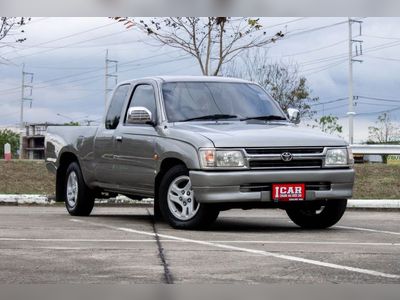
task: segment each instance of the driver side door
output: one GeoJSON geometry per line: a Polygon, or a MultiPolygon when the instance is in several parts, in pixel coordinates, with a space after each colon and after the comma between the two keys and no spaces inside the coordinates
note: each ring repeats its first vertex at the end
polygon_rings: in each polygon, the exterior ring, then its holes
{"type": "Polygon", "coordinates": [[[152,195],[154,188],[154,184],[156,165],[155,154],[156,156],[156,140],[158,135],[156,126],[157,120],[157,108],[156,87],[149,83],[140,83],[135,86],[132,94],[130,98],[124,114],[124,119],[119,125],[116,131],[116,145],[117,155],[115,159],[116,171],[118,174],[118,180],[120,184],[120,189],[131,193],[143,195],[152,195]],[[134,107],[145,107],[151,114],[152,124],[138,123],[127,123],[127,113],[129,109],[134,107]]]}

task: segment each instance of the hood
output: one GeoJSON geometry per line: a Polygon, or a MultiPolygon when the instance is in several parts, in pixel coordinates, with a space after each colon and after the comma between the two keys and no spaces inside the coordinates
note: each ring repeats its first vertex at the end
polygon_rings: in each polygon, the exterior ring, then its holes
{"type": "Polygon", "coordinates": [[[272,147],[325,146],[343,146],[347,144],[343,139],[333,136],[311,129],[298,127],[294,125],[286,123],[281,124],[273,123],[220,122],[217,122],[212,122],[175,123],[174,127],[180,131],[185,131],[194,132],[207,138],[213,142],[216,147],[272,147]]]}

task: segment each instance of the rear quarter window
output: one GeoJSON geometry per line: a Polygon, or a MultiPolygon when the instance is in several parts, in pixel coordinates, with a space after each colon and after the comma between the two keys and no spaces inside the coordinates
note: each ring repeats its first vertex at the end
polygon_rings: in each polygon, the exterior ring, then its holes
{"type": "Polygon", "coordinates": [[[105,121],[105,125],[106,129],[115,129],[118,125],[121,117],[122,107],[127,96],[130,86],[129,84],[125,84],[127,85],[122,85],[118,87],[114,93],[106,115],[105,121]]]}

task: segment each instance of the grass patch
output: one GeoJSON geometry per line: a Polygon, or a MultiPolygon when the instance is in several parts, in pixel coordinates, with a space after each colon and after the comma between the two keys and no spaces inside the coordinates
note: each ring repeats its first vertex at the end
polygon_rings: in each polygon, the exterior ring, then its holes
{"type": "Polygon", "coordinates": [[[400,199],[400,165],[369,164],[365,164],[361,165],[355,165],[356,177],[353,197],[357,199],[400,199]]]}
{"type": "Polygon", "coordinates": [[[30,194],[55,195],[55,176],[46,170],[44,161],[30,161],[26,160],[18,161],[19,160],[8,161],[0,160],[0,194],[30,194]]]}
{"type": "MultiPolygon", "coordinates": [[[[16,161],[7,162],[0,159],[0,194],[35,194],[54,195],[55,191],[55,179],[54,175],[48,172],[43,161],[16,161]]],[[[359,199],[400,199],[400,165],[365,164],[363,165],[355,165],[356,177],[354,192],[354,198],[359,199]]]]}

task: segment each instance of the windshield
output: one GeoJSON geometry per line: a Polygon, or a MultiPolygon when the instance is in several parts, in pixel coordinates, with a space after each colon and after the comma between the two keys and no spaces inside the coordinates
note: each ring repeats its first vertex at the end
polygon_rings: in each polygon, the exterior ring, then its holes
{"type": "Polygon", "coordinates": [[[197,120],[224,119],[224,115],[228,120],[254,118],[266,116],[276,116],[281,119],[286,120],[285,116],[279,107],[262,88],[254,84],[242,83],[220,82],[172,82],[168,83],[164,83],[162,88],[166,112],[169,121],[173,122],[197,120]]]}

